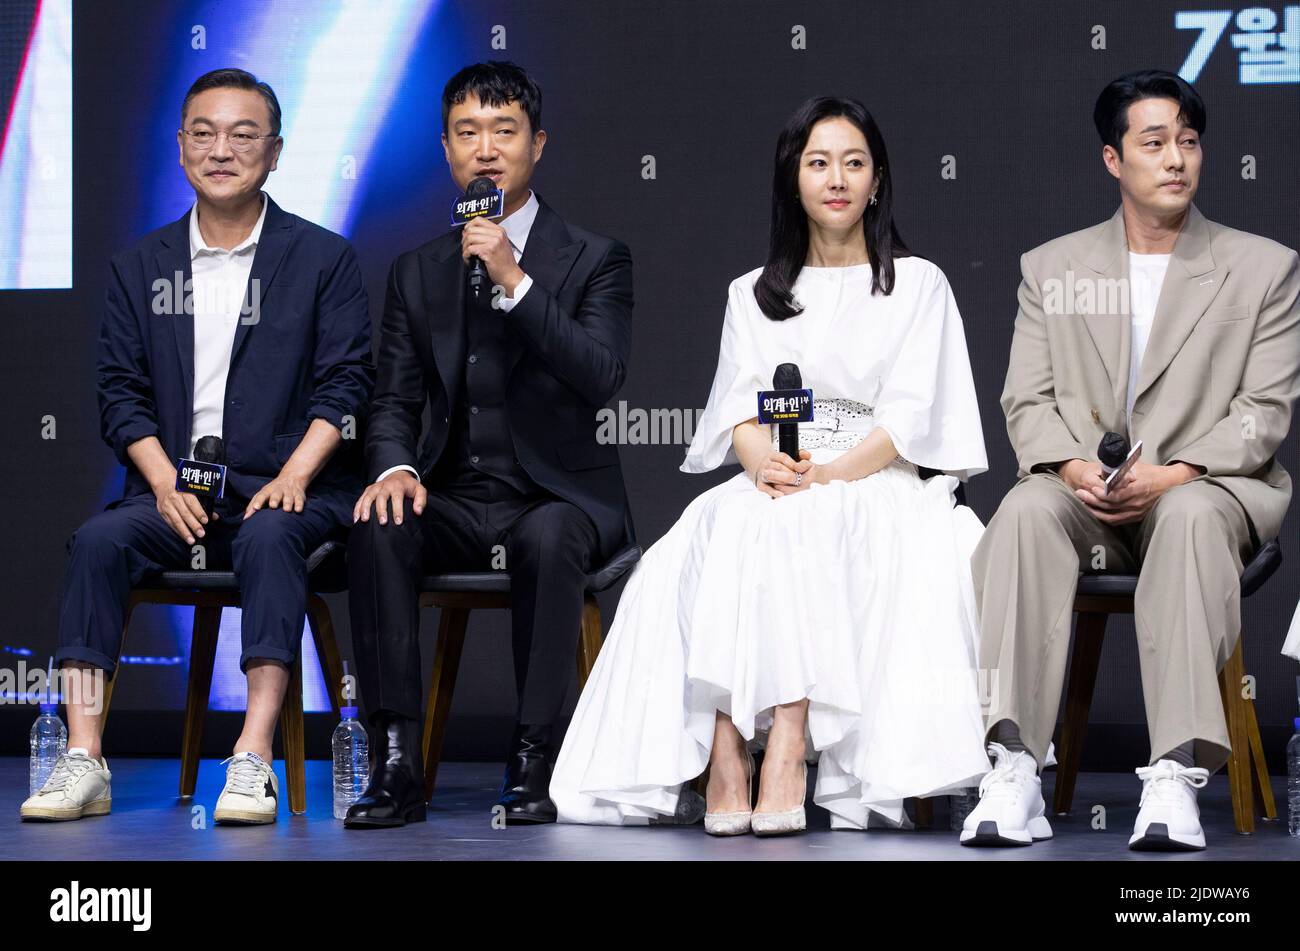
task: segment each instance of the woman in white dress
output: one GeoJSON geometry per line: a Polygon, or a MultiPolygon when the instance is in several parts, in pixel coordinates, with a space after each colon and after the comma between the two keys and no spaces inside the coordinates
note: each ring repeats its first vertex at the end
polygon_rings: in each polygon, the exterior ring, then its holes
{"type": "Polygon", "coordinates": [[[976,668],[977,622],[969,560],[984,527],[970,509],[953,504],[956,485],[988,467],[962,323],[946,278],[935,264],[908,255],[892,223],[890,174],[883,139],[865,107],[853,100],[818,98],[804,104],[783,130],[777,147],[770,261],[730,283],[716,379],[681,470],[697,473],[740,462],[743,472],[697,497],[634,569],[559,754],[549,790],[562,822],[637,824],[674,815],[682,789],[708,767],[706,830],[718,834],[791,832],[803,829],[807,742],[819,754],[814,802],[830,811],[832,828],[866,828],[870,813],[895,826],[908,826],[902,800],[973,786],[988,769],[976,668]],[[775,433],[756,421],[757,391],[772,388],[774,368],[795,362],[814,397],[814,422],[800,425],[800,460],[777,453],[775,433]],[[756,807],[751,811],[748,742],[765,733],[765,754],[756,807]],[[941,471],[922,482],[917,467],[941,471]]]}

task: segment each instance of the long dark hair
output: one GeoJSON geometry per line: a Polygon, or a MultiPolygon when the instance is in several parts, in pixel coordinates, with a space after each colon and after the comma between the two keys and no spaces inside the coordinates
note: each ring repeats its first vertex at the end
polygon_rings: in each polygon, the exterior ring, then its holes
{"type": "Polygon", "coordinates": [[[808,217],[800,201],[798,183],[802,153],[814,125],[825,118],[844,117],[860,129],[865,137],[879,183],[874,205],[868,204],[861,220],[873,278],[873,293],[891,294],[894,286],[894,259],[911,255],[896,229],[892,213],[892,178],[884,140],[874,120],[863,104],[853,99],[834,97],[813,97],[802,104],[790,118],[779,136],[775,154],[769,256],[755,287],[756,301],[765,315],[774,320],[784,320],[803,312],[793,300],[792,287],[806,260],[809,243],[808,217]]]}

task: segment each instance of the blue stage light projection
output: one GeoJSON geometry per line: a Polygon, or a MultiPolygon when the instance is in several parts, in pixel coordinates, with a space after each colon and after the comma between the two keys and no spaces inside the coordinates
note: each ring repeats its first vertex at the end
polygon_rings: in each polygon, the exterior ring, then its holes
{"type": "Polygon", "coordinates": [[[72,287],[72,0],[7,0],[0,13],[0,289],[56,289],[72,287]]]}

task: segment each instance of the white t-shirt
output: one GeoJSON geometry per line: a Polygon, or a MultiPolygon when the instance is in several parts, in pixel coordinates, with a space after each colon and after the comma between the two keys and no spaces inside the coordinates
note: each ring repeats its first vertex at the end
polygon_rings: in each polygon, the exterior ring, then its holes
{"type": "Polygon", "coordinates": [[[1150,335],[1162,285],[1170,260],[1171,254],[1140,254],[1129,251],[1131,322],[1130,362],[1127,395],[1127,413],[1131,418],[1142,360],[1150,335]]]}
{"type": "Polygon", "coordinates": [[[198,224],[199,209],[196,202],[191,212],[189,226],[194,316],[194,377],[193,410],[189,451],[191,457],[199,439],[205,436],[223,436],[225,391],[236,330],[241,317],[254,257],[266,217],[267,199],[263,194],[261,213],[249,236],[232,249],[227,250],[207,245],[198,224]]]}

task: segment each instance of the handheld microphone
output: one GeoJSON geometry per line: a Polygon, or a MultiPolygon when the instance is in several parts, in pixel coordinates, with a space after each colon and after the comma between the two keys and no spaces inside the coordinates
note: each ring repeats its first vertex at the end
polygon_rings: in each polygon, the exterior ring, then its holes
{"type": "MultiPolygon", "coordinates": [[[[795,462],[799,462],[799,431],[798,422],[778,422],[779,451],[786,454],[795,462]]],[[[797,365],[792,363],[783,363],[776,368],[773,379],[773,387],[777,390],[802,390],[801,373],[797,365]]]]}
{"type": "Polygon", "coordinates": [[[1108,476],[1123,463],[1129,452],[1130,446],[1127,437],[1119,433],[1107,431],[1103,436],[1098,448],[1098,456],[1102,469],[1103,478],[1108,476]]]}
{"type": "Polygon", "coordinates": [[[226,453],[222,437],[210,435],[202,437],[196,442],[194,453],[194,460],[224,465],[226,453]]]}
{"type": "MultiPolygon", "coordinates": [[[[463,224],[470,219],[478,217],[499,217],[503,209],[503,195],[490,177],[482,176],[471,181],[463,198],[458,200],[453,210],[453,224],[463,224]]],[[[470,257],[468,264],[468,275],[470,287],[476,297],[480,296],[487,279],[487,272],[480,258],[475,255],[470,257]]]]}
{"type": "Polygon", "coordinates": [[[1140,458],[1143,444],[1141,440],[1130,447],[1128,439],[1123,435],[1108,431],[1103,437],[1098,449],[1099,462],[1101,463],[1105,493],[1123,482],[1129,472],[1140,458]]]}
{"type": "Polygon", "coordinates": [[[202,436],[197,442],[191,459],[178,459],[176,489],[197,496],[206,514],[211,516],[216,501],[223,497],[226,474],[226,450],[222,438],[214,435],[202,436]]]}

